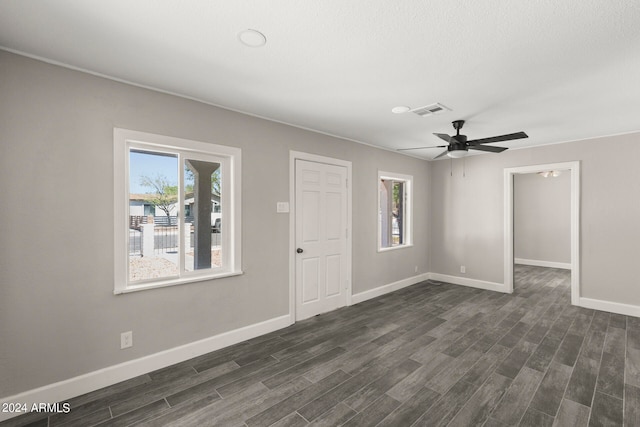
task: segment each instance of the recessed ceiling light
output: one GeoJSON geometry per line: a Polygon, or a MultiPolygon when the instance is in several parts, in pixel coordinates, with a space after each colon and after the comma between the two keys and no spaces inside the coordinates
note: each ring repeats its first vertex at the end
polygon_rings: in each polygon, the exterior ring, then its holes
{"type": "Polygon", "coordinates": [[[395,106],[391,111],[396,114],[399,114],[404,113],[410,111],[410,107],[404,106],[395,106]]]}
{"type": "Polygon", "coordinates": [[[266,45],[266,37],[260,32],[256,30],[251,29],[247,29],[238,33],[238,38],[240,42],[247,46],[252,47],[260,47],[266,45]]]}

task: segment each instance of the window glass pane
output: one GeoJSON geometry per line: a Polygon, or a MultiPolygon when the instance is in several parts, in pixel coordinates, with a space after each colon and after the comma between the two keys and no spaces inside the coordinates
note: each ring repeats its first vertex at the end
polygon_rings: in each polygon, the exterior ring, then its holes
{"type": "Polygon", "coordinates": [[[190,271],[222,267],[221,252],[221,198],[220,191],[221,167],[220,163],[188,159],[184,163],[184,177],[185,211],[191,215],[185,217],[185,270],[190,271]]]}
{"type": "Polygon", "coordinates": [[[130,150],[129,157],[129,281],[134,282],[152,279],[178,276],[179,257],[178,244],[179,240],[177,214],[178,190],[178,160],[176,155],[137,150],[130,150]]]}
{"type": "Polygon", "coordinates": [[[391,232],[390,234],[391,226],[390,201],[390,184],[386,179],[381,179],[379,185],[379,200],[380,204],[379,208],[380,222],[380,240],[382,248],[391,247],[391,232]]]}
{"type": "Polygon", "coordinates": [[[410,202],[409,198],[411,179],[406,179],[402,177],[395,178],[391,177],[380,177],[378,182],[379,198],[379,249],[398,247],[409,245],[411,240],[410,233],[410,202]]]}
{"type": "Polygon", "coordinates": [[[114,271],[114,289],[116,294],[181,284],[241,274],[240,188],[232,185],[240,179],[241,150],[237,148],[116,128],[114,132],[115,149],[118,153],[114,158],[114,205],[116,210],[123,213],[114,217],[115,232],[114,237],[116,260],[114,271]]]}
{"type": "Polygon", "coordinates": [[[222,263],[224,254],[222,247],[222,237],[224,232],[222,225],[222,205],[223,201],[222,190],[222,180],[221,165],[218,165],[218,168],[213,172],[212,177],[212,230],[212,267],[222,267],[223,263],[222,263]]]}
{"type": "Polygon", "coordinates": [[[395,246],[403,244],[403,211],[404,189],[404,182],[392,181],[393,196],[391,210],[392,232],[392,246],[395,246]]]}

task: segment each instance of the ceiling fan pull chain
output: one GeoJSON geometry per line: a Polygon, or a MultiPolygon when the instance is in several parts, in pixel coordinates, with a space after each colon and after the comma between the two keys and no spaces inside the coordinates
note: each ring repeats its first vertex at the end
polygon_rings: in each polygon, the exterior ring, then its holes
{"type": "Polygon", "coordinates": [[[467,177],[466,176],[466,158],[463,157],[463,178],[467,177]]]}
{"type": "Polygon", "coordinates": [[[450,158],[450,174],[451,178],[453,176],[452,171],[453,158],[450,158]]]}

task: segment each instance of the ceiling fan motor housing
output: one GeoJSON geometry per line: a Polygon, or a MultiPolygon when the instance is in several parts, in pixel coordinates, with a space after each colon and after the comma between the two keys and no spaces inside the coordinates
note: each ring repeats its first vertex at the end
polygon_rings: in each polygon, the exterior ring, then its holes
{"type": "Polygon", "coordinates": [[[460,134],[460,130],[464,124],[464,120],[457,120],[452,122],[453,127],[456,131],[456,135],[451,137],[449,146],[447,148],[448,152],[457,151],[468,151],[467,136],[460,134]]]}
{"type": "Polygon", "coordinates": [[[468,151],[467,139],[467,135],[456,135],[451,137],[451,141],[448,147],[447,148],[449,152],[454,151],[468,151]]]}

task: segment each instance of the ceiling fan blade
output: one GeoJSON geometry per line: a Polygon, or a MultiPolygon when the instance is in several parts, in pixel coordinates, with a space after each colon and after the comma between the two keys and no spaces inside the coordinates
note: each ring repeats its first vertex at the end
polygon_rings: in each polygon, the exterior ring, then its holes
{"type": "Polygon", "coordinates": [[[468,144],[472,146],[474,145],[490,143],[497,142],[512,140],[526,138],[529,136],[524,132],[515,133],[504,135],[474,140],[468,141],[468,144]]]}
{"type": "Polygon", "coordinates": [[[490,146],[480,145],[474,146],[472,145],[467,148],[476,150],[489,152],[498,153],[502,152],[508,149],[507,147],[502,147],[490,146]]]}
{"type": "Polygon", "coordinates": [[[417,147],[409,148],[397,149],[397,151],[401,151],[414,150],[421,149],[440,148],[444,148],[448,147],[445,145],[441,145],[443,146],[431,146],[417,147]]]}
{"type": "Polygon", "coordinates": [[[452,141],[452,137],[446,134],[434,133],[434,135],[442,139],[448,143],[451,143],[452,141]]]}
{"type": "Polygon", "coordinates": [[[433,160],[437,159],[444,156],[448,153],[448,150],[445,150],[445,151],[441,153],[437,156],[432,159],[433,160]]]}

